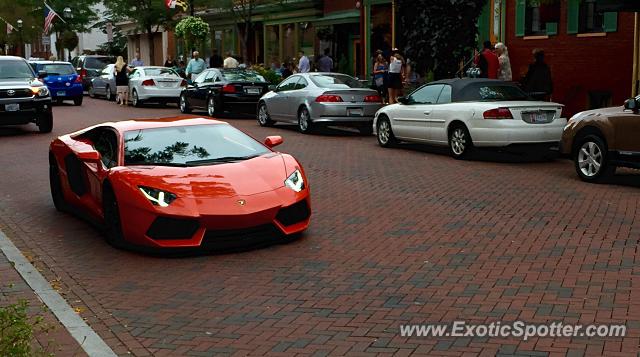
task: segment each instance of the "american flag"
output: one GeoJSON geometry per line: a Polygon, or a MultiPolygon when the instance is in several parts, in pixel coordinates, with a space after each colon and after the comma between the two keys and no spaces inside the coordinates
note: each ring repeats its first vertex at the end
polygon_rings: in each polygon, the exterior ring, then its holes
{"type": "Polygon", "coordinates": [[[58,14],[54,11],[45,3],[44,16],[45,17],[44,22],[44,26],[43,30],[44,34],[48,33],[51,27],[53,21],[58,14]]]}

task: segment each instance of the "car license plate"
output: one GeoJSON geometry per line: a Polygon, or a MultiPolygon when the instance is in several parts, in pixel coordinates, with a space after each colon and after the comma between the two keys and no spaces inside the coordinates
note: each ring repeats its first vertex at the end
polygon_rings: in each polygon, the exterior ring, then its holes
{"type": "Polygon", "coordinates": [[[261,92],[261,88],[246,88],[246,93],[249,94],[260,94],[261,92]]]}
{"type": "Polygon", "coordinates": [[[347,109],[347,115],[350,116],[363,116],[363,109],[361,108],[349,108],[351,109],[347,109]]]}
{"type": "Polygon", "coordinates": [[[66,92],[64,91],[57,91],[56,94],[56,96],[66,96],[66,92]]]}
{"type": "Polygon", "coordinates": [[[533,123],[546,123],[547,121],[547,117],[546,113],[531,113],[530,116],[530,122],[533,123]]]}
{"type": "Polygon", "coordinates": [[[10,104],[6,104],[5,107],[5,111],[10,112],[19,111],[20,107],[18,103],[14,103],[10,104]]]}

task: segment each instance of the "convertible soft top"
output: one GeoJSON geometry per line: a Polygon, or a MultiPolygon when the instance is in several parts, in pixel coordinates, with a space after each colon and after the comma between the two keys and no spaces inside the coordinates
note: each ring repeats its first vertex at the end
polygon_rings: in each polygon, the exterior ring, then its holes
{"type": "Polygon", "coordinates": [[[457,78],[453,79],[449,79],[434,81],[427,85],[444,84],[452,86],[451,101],[454,102],[460,102],[477,100],[478,89],[483,86],[506,86],[520,88],[513,82],[508,82],[496,79],[476,78],[457,78]]]}

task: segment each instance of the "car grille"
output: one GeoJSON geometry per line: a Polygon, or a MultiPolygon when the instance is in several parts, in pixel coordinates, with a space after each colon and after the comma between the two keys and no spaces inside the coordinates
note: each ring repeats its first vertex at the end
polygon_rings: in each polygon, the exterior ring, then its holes
{"type": "Polygon", "coordinates": [[[146,235],[151,238],[157,240],[186,239],[190,239],[199,228],[199,223],[195,220],[181,219],[165,217],[157,217],[149,228],[146,235]]]}
{"type": "Polygon", "coordinates": [[[32,91],[29,89],[2,89],[4,90],[0,90],[0,98],[25,98],[32,97],[33,95],[32,91]],[[13,93],[13,95],[9,95],[9,91],[13,93]]]}
{"type": "Polygon", "coordinates": [[[299,202],[288,207],[285,207],[280,210],[277,215],[276,218],[279,222],[285,226],[288,226],[304,221],[309,218],[311,213],[308,205],[306,200],[304,200],[299,202]]]}
{"type": "Polygon", "coordinates": [[[541,110],[537,111],[523,111],[521,114],[523,120],[528,123],[533,124],[543,124],[550,123],[554,120],[556,115],[556,111],[546,111],[541,110]]]}
{"type": "Polygon", "coordinates": [[[210,229],[206,231],[202,242],[201,247],[208,249],[222,250],[237,249],[276,242],[283,235],[279,229],[272,224],[266,224],[258,226],[243,229],[225,230],[214,230],[210,229]]]}

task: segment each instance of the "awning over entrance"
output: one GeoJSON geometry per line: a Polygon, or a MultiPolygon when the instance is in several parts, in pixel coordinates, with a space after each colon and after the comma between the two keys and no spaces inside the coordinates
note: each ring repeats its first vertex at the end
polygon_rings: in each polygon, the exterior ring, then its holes
{"type": "Polygon", "coordinates": [[[597,0],[597,7],[598,11],[609,12],[616,12],[614,11],[623,12],[640,12],[640,1],[636,0],[597,0]]]}

